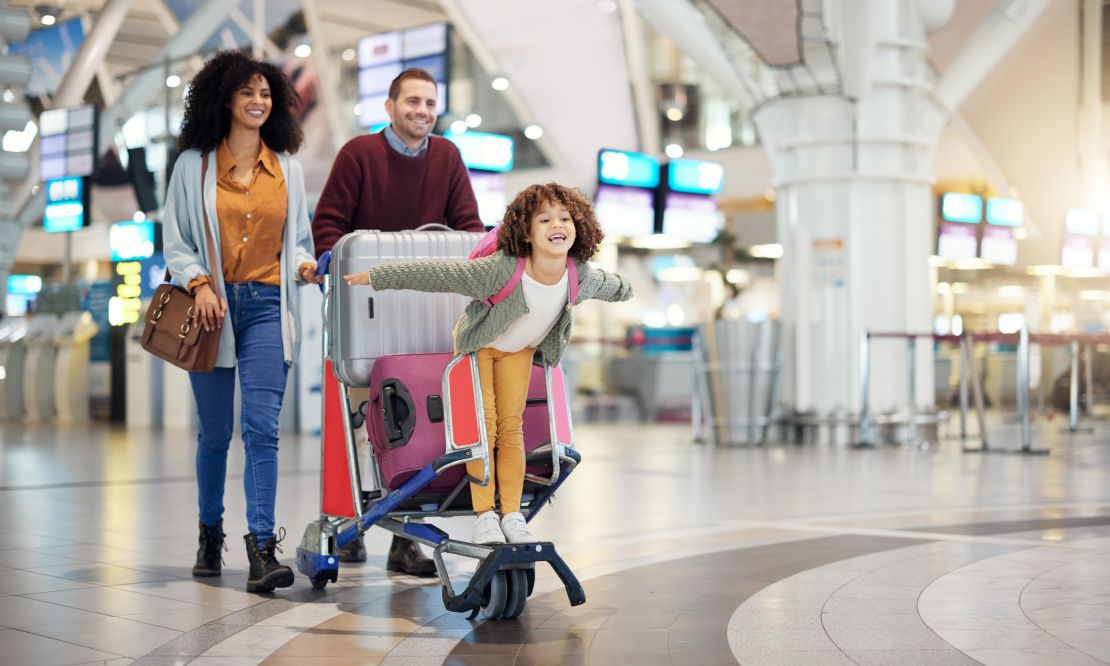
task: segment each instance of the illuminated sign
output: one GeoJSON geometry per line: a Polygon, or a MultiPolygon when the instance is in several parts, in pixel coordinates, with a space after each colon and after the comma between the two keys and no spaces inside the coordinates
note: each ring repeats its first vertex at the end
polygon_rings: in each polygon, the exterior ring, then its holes
{"type": "Polygon", "coordinates": [[[1095,263],[1095,252],[1091,239],[1082,237],[1065,237],[1061,253],[1061,265],[1068,268],[1093,268],[1095,263]]]}
{"type": "Polygon", "coordinates": [[[718,209],[714,200],[708,197],[681,193],[666,193],[662,233],[698,243],[708,243],[716,238],[724,224],[724,216],[718,209]]]}
{"type": "Polygon", "coordinates": [[[982,219],[983,209],[982,198],[976,195],[970,194],[948,192],[942,195],[941,208],[941,215],[943,219],[951,222],[972,223],[977,223],[982,219]]]}
{"type": "Polygon", "coordinates": [[[1077,208],[1068,210],[1066,218],[1066,229],[1068,234],[1087,236],[1095,236],[1100,233],[1102,225],[1101,217],[1098,211],[1087,209],[1080,209],[1077,208]]]}
{"type": "Polygon", "coordinates": [[[958,224],[941,224],[938,236],[938,248],[937,255],[945,259],[974,259],[977,255],[977,241],[975,228],[958,224]]]}
{"type": "Polygon", "coordinates": [[[95,106],[85,105],[76,107],[45,110],[40,116],[39,130],[40,138],[40,181],[49,181],[71,176],[90,176],[94,171],[97,140],[97,114],[95,106]]]}
{"type": "Polygon", "coordinates": [[[14,274],[8,276],[7,285],[7,290],[8,294],[31,295],[39,293],[42,287],[42,281],[40,276],[34,275],[14,274]]]}
{"type": "Polygon", "coordinates": [[[1017,263],[1018,245],[1011,229],[1003,228],[992,228],[988,227],[983,229],[983,236],[981,244],[980,258],[990,263],[998,265],[1013,265],[1017,263]]]}
{"type": "Polygon", "coordinates": [[[614,185],[649,188],[654,188],[659,185],[660,175],[660,166],[658,161],[649,155],[624,151],[604,149],[598,152],[598,179],[600,183],[614,185]]]}
{"type": "Polygon", "coordinates": [[[110,228],[109,235],[109,241],[112,261],[121,261],[150,258],[155,252],[155,232],[154,223],[149,221],[138,222],[126,221],[113,224],[110,228]]]}
{"type": "Polygon", "coordinates": [[[48,232],[64,232],[73,231],[86,225],[87,221],[86,212],[87,194],[84,180],[78,176],[47,181],[45,185],[45,193],[46,203],[43,222],[44,230],[48,232]]]}
{"type": "Polygon", "coordinates": [[[1023,204],[1017,199],[995,197],[987,199],[986,210],[986,217],[988,224],[1003,226],[1022,226],[1024,219],[1024,211],[1023,204]]]}
{"type": "Polygon", "coordinates": [[[503,172],[509,171],[513,168],[514,156],[514,143],[511,137],[503,135],[468,130],[462,133],[447,132],[444,136],[455,144],[459,149],[466,168],[486,171],[503,172]]]}
{"type": "Polygon", "coordinates": [[[691,160],[673,160],[667,164],[668,188],[673,191],[707,195],[719,193],[723,186],[724,168],[719,164],[705,161],[691,160]]]}
{"type": "Polygon", "coordinates": [[[115,271],[119,280],[115,288],[115,294],[109,301],[109,323],[114,326],[137,322],[141,317],[143,269],[140,261],[128,261],[115,264],[115,271]]]}
{"type": "Polygon", "coordinates": [[[650,190],[635,188],[625,188],[599,184],[595,199],[595,213],[598,221],[607,237],[630,238],[650,235],[654,232],[655,220],[654,193],[650,190]]]}

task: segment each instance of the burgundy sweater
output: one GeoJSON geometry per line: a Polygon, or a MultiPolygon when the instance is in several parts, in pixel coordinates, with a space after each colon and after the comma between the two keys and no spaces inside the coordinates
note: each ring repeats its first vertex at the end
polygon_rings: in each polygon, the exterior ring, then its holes
{"type": "Polygon", "coordinates": [[[384,133],[355,137],[339,151],[317,204],[312,224],[316,256],[331,249],[340,237],[354,230],[371,229],[386,231],[409,230],[428,223],[445,224],[457,230],[484,231],[469,177],[456,146],[445,138],[430,136],[427,150],[415,157],[401,155],[390,147],[384,133]]]}

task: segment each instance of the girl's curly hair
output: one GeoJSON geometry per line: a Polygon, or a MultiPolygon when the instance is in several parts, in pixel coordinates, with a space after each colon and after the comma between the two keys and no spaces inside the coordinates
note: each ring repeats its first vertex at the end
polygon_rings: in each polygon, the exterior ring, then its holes
{"type": "Polygon", "coordinates": [[[575,226],[575,240],[569,252],[570,256],[584,262],[593,257],[604,237],[590,201],[576,188],[571,188],[555,183],[531,185],[518,194],[508,206],[498,233],[498,247],[507,255],[522,257],[530,255],[531,247],[529,239],[530,221],[544,202],[563,205],[570,214],[575,226]]]}
{"type": "Polygon", "coordinates": [[[231,125],[230,103],[233,95],[255,75],[262,75],[269,84],[272,103],[270,114],[260,130],[261,139],[271,149],[277,152],[295,153],[303,143],[303,132],[295,115],[302,101],[287,76],[277,67],[269,63],[257,60],[239,51],[229,50],[220,52],[209,60],[193,80],[185,97],[184,121],[178,141],[178,150],[182,152],[194,148],[204,151],[211,151],[228,135],[231,125]]]}

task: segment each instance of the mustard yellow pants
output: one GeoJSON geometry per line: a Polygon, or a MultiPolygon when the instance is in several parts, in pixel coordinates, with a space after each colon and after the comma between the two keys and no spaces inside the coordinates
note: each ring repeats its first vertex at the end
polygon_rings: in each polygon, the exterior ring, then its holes
{"type": "MultiPolygon", "coordinates": [[[[472,483],[470,487],[473,506],[476,513],[480,514],[495,509],[495,490],[500,493],[501,515],[519,511],[525,471],[525,456],[523,436],[523,416],[530,379],[534,348],[526,348],[517,352],[504,352],[491,348],[484,348],[476,352],[484,407],[484,414],[490,450],[490,483],[485,487],[472,483]]],[[[483,475],[483,462],[477,461],[467,464],[467,473],[480,480],[483,475]]]]}

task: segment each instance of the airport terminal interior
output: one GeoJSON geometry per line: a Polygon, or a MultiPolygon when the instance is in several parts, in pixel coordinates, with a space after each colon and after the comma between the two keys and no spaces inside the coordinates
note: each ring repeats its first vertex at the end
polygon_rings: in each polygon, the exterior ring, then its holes
{"type": "MultiPolygon", "coordinates": [[[[1110,128],[1110,2],[1089,0],[0,0],[0,664],[422,665],[1110,664],[1110,128]],[[288,118],[304,135],[295,163],[260,152],[252,175],[286,173],[288,240],[302,222],[309,240],[335,217],[335,179],[369,185],[386,173],[351,173],[340,152],[382,133],[390,165],[460,156],[451,196],[474,202],[465,232],[454,213],[390,222],[361,209],[300,286],[292,286],[295,244],[280,246],[280,316],[288,372],[279,414],[273,539],[255,527],[259,510],[257,428],[265,385],[220,401],[235,416],[223,497],[223,548],[198,513],[199,411],[189,373],[151,341],[163,334],[161,295],[189,293],[163,284],[183,241],[171,174],[206,178],[204,211],[231,211],[236,165],[214,177],[182,138],[208,60],[230,51],[266,64],[301,101],[288,118]],[[521,416],[526,466],[521,511],[536,539],[477,540],[469,474],[502,459],[483,418],[485,352],[452,358],[452,327],[462,312],[503,312],[542,289],[534,263],[506,301],[352,286],[344,276],[403,259],[463,262],[484,231],[512,224],[516,193],[541,182],[579,189],[606,238],[566,291],[573,330],[544,329],[521,416]],[[258,573],[266,552],[291,569],[291,581],[258,573]],[[550,342],[567,348],[555,366],[542,363],[550,342]],[[417,546],[427,569],[397,563],[417,546]],[[427,107],[404,106],[417,87],[427,107]],[[204,553],[217,575],[197,573],[204,553]]],[[[186,319],[176,349],[228,341],[197,334],[186,319]]],[[[229,142],[247,127],[228,91],[229,142]]],[[[506,514],[506,479],[488,474],[506,514]]],[[[230,358],[248,374],[245,341],[230,358]]],[[[530,258],[558,245],[549,235],[530,258]]]]}

